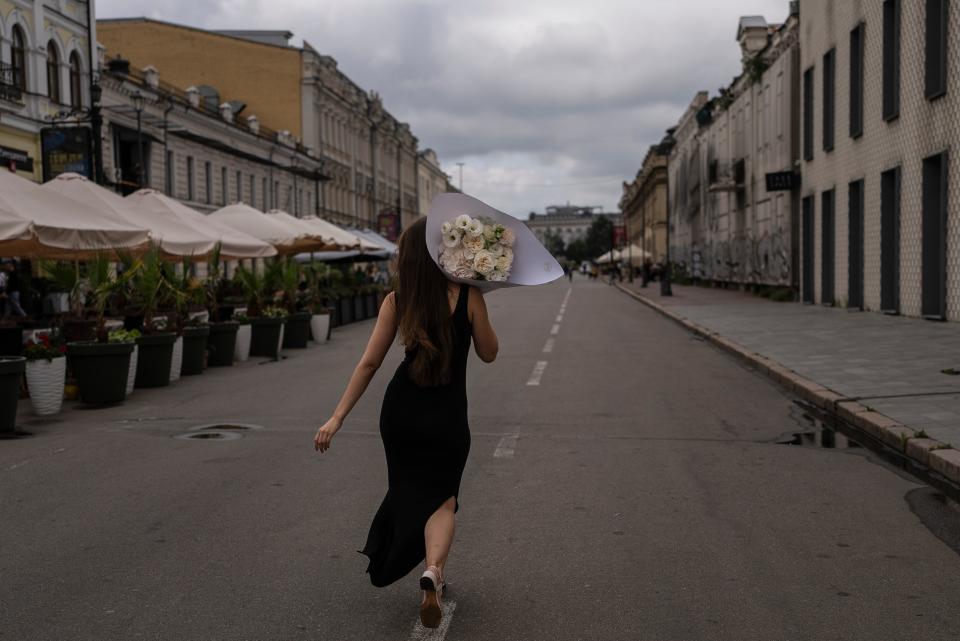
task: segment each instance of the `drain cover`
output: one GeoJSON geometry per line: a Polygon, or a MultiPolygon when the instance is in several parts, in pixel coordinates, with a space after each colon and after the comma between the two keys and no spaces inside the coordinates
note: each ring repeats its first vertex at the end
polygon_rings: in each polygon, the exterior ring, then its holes
{"type": "Polygon", "coordinates": [[[242,434],[234,431],[220,431],[206,430],[204,431],[195,431],[184,434],[175,435],[175,438],[182,439],[189,439],[193,440],[197,439],[216,440],[233,440],[241,438],[242,434]]]}
{"type": "Polygon", "coordinates": [[[222,430],[237,431],[262,429],[262,427],[257,425],[237,423],[231,423],[215,423],[202,425],[190,428],[190,431],[222,430]]]}

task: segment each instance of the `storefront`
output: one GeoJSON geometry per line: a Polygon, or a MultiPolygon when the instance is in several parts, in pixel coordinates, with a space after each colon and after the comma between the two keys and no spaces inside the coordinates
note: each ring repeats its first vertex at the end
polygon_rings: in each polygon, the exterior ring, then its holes
{"type": "Polygon", "coordinates": [[[14,170],[21,176],[40,182],[41,178],[40,147],[39,138],[36,134],[0,125],[0,162],[5,170],[14,170]]]}

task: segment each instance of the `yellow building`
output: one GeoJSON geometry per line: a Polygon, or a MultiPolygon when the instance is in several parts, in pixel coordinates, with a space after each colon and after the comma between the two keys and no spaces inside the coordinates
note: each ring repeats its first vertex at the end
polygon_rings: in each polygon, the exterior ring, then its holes
{"type": "Polygon", "coordinates": [[[644,249],[649,255],[651,261],[660,262],[666,259],[667,189],[667,170],[666,157],[659,153],[656,146],[652,146],[647,152],[641,167],[633,181],[623,183],[623,195],[620,202],[620,208],[623,213],[627,236],[633,244],[644,249]]]}

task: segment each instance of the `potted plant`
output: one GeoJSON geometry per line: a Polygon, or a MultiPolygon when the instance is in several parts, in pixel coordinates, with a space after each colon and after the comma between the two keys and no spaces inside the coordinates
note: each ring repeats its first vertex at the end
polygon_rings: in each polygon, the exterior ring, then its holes
{"type": "Polygon", "coordinates": [[[354,320],[359,321],[367,319],[367,312],[365,300],[366,293],[363,272],[359,270],[352,270],[350,282],[352,283],[351,293],[353,301],[354,313],[354,320]]]}
{"type": "Polygon", "coordinates": [[[20,395],[21,386],[26,360],[21,356],[0,356],[0,436],[13,436],[15,432],[17,406],[20,395]]]}
{"type": "Polygon", "coordinates": [[[118,276],[111,275],[111,265],[105,256],[100,255],[86,264],[86,285],[92,294],[96,316],[96,340],[67,342],[68,364],[77,382],[79,401],[89,404],[105,404],[122,402],[125,398],[131,357],[134,347],[133,343],[110,343],[105,323],[105,312],[111,297],[124,289],[140,269],[140,261],[124,260],[127,269],[118,276]]]}
{"type": "Polygon", "coordinates": [[[283,292],[283,299],[288,313],[283,335],[282,348],[302,349],[308,346],[312,312],[302,309],[304,298],[300,291],[301,277],[300,265],[294,260],[288,258],[283,266],[281,274],[281,281],[283,292]]]}
{"type": "Polygon", "coordinates": [[[206,358],[207,346],[210,329],[206,322],[191,318],[190,303],[199,303],[205,300],[205,285],[191,275],[191,266],[188,260],[184,260],[179,271],[167,264],[166,269],[166,278],[170,285],[170,297],[175,309],[176,329],[182,348],[180,375],[185,376],[202,374],[206,358]]]}
{"type": "Polygon", "coordinates": [[[138,357],[135,388],[161,387],[170,385],[174,346],[178,337],[175,331],[167,331],[168,323],[155,323],[155,315],[161,303],[180,295],[168,280],[162,261],[158,246],[152,246],[143,257],[141,267],[137,272],[133,281],[133,298],[144,313],[143,334],[137,339],[138,357]]]}
{"type": "Polygon", "coordinates": [[[136,329],[131,330],[121,329],[116,329],[109,332],[108,340],[112,343],[125,343],[133,345],[133,350],[131,354],[125,393],[128,396],[133,393],[135,380],[138,357],[138,348],[136,341],[141,335],[140,331],[136,329]]]}
{"type": "Polygon", "coordinates": [[[342,324],[340,297],[340,287],[342,279],[342,272],[337,269],[332,269],[326,266],[326,273],[322,281],[323,285],[322,294],[323,303],[331,310],[330,324],[332,329],[342,324]]]}
{"type": "Polygon", "coordinates": [[[281,332],[286,316],[285,310],[266,304],[268,291],[272,296],[277,279],[277,261],[272,261],[262,273],[253,268],[238,267],[236,277],[243,289],[248,302],[248,312],[251,329],[250,356],[266,356],[277,359],[281,338],[281,332]]]}
{"type": "Polygon", "coordinates": [[[58,261],[41,261],[39,265],[40,271],[43,277],[50,281],[52,291],[63,293],[67,296],[68,315],[61,321],[62,331],[65,342],[86,341],[94,341],[97,322],[94,318],[86,318],[85,309],[84,279],[79,261],[72,262],[58,261]]]}
{"type": "Polygon", "coordinates": [[[318,343],[323,343],[329,340],[331,313],[331,309],[324,300],[324,291],[322,284],[324,277],[329,271],[329,267],[321,263],[312,263],[307,270],[308,299],[310,309],[312,313],[310,324],[311,339],[318,343]]]}
{"type": "Polygon", "coordinates": [[[250,318],[244,313],[235,312],[233,316],[233,321],[238,323],[238,329],[236,335],[236,341],[234,351],[234,359],[241,362],[245,362],[249,359],[250,353],[252,333],[252,328],[250,318]]]}
{"type": "Polygon", "coordinates": [[[26,377],[31,403],[35,414],[42,416],[54,415],[60,412],[64,395],[66,368],[66,347],[57,340],[52,340],[47,333],[37,335],[36,339],[28,341],[23,351],[26,362],[26,377]]]}
{"type": "Polygon", "coordinates": [[[365,298],[366,306],[366,318],[376,318],[378,311],[377,295],[378,287],[375,283],[368,283],[366,286],[366,294],[365,298]]]}
{"type": "Polygon", "coordinates": [[[209,367],[232,366],[235,352],[240,323],[234,320],[222,320],[221,315],[220,294],[223,287],[222,270],[220,255],[221,246],[218,242],[208,264],[208,272],[203,289],[205,302],[210,318],[207,346],[208,354],[208,363],[209,367]]]}

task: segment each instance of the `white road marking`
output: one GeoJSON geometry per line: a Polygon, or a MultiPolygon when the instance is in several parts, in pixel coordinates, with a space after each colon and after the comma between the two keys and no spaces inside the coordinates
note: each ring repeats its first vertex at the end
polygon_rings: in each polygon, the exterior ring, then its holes
{"type": "Polygon", "coordinates": [[[510,434],[502,437],[499,442],[493,454],[493,458],[504,458],[508,459],[513,458],[514,452],[519,434],[510,434]]]}
{"type": "Polygon", "coordinates": [[[558,323],[562,322],[563,318],[563,316],[562,311],[556,318],[556,322],[558,323]]]}
{"type": "Polygon", "coordinates": [[[536,386],[540,385],[540,381],[545,369],[547,365],[547,361],[538,361],[535,365],[532,373],[530,378],[527,383],[528,386],[536,386]]]}
{"type": "Polygon", "coordinates": [[[554,324],[551,329],[550,333],[552,334],[550,335],[555,335],[558,333],[560,326],[559,324],[554,324]]]}
{"type": "Polygon", "coordinates": [[[438,627],[433,629],[426,628],[417,620],[409,638],[410,641],[443,641],[449,629],[453,614],[456,608],[456,602],[452,600],[442,602],[443,615],[438,627]]]}
{"type": "Polygon", "coordinates": [[[554,343],[554,339],[552,338],[548,338],[544,346],[543,351],[545,353],[550,353],[553,351],[554,343]]]}

